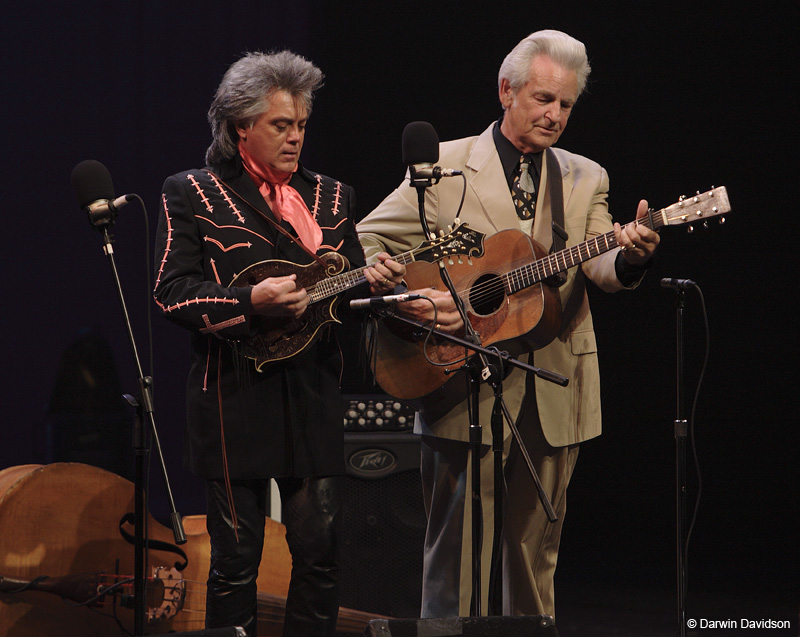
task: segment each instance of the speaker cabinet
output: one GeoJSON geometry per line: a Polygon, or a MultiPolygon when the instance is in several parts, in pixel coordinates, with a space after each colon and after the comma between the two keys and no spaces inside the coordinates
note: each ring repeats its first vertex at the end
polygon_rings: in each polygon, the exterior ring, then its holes
{"type": "Polygon", "coordinates": [[[393,617],[418,617],[420,612],[423,545],[426,523],[419,472],[420,438],[409,432],[374,432],[370,433],[345,433],[345,450],[346,472],[342,493],[343,530],[340,606],[393,617]]]}

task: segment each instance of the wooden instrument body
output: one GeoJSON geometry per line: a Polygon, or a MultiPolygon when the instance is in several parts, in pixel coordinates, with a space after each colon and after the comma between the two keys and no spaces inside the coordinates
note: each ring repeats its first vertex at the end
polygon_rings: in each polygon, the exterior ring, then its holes
{"type": "MultiPolygon", "coordinates": [[[[119,523],[125,514],[134,510],[134,487],[128,480],[99,468],[76,463],[57,463],[50,465],[21,465],[0,471],[0,583],[10,580],[30,581],[45,574],[51,580],[65,576],[85,580],[90,591],[97,574],[131,576],[134,572],[134,547],[119,534],[119,523]]],[[[133,610],[122,607],[123,595],[105,595],[105,606],[89,608],[40,589],[14,593],[6,586],[0,594],[0,637],[108,637],[133,633],[133,610]]],[[[148,594],[145,634],[193,631],[204,628],[206,587],[210,558],[210,544],[203,515],[183,518],[187,541],[181,548],[188,555],[188,564],[181,573],[171,569],[184,558],[168,551],[150,550],[146,557],[148,577],[158,570],[171,571],[164,598],[174,589],[181,597],[165,601],[148,594]]],[[[265,541],[258,579],[258,631],[261,636],[281,635],[285,603],[291,572],[291,556],[285,541],[285,527],[268,517],[265,521],[265,541]]],[[[337,630],[362,633],[369,619],[381,616],[341,608],[337,630]]],[[[174,544],[173,532],[148,515],[148,539],[174,544]]],[[[133,583],[123,593],[133,599],[133,583]]]]}
{"type": "MultiPolygon", "coordinates": [[[[313,343],[320,331],[327,323],[340,322],[334,312],[339,300],[338,296],[327,296],[310,304],[300,318],[282,317],[257,317],[257,332],[242,343],[242,354],[254,360],[259,371],[266,364],[292,357],[313,343]]],[[[349,265],[347,259],[338,253],[329,252],[319,257],[326,267],[315,261],[305,266],[282,260],[273,260],[256,263],[237,275],[231,283],[232,288],[252,286],[267,278],[285,276],[295,273],[297,287],[312,290],[322,281],[345,271],[349,265]]]]}
{"type": "MultiPolygon", "coordinates": [[[[525,234],[515,230],[506,230],[486,238],[484,256],[446,266],[458,294],[464,300],[468,316],[484,347],[496,345],[514,355],[543,347],[557,335],[561,320],[561,302],[556,288],[540,283],[511,294],[505,292],[497,278],[546,255],[545,250],[525,234]]],[[[453,378],[452,370],[460,366],[465,353],[464,347],[433,337],[425,344],[427,331],[411,329],[389,318],[378,325],[378,344],[374,367],[377,382],[390,395],[410,402],[439,390],[453,378]],[[427,357],[437,365],[428,363],[427,357]]],[[[407,265],[406,281],[410,290],[430,287],[444,290],[438,265],[420,262],[407,265]]]]}

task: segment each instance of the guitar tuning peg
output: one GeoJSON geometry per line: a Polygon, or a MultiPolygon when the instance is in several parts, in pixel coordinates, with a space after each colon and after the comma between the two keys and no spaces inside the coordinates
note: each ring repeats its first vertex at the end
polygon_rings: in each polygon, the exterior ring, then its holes
{"type": "Polygon", "coordinates": [[[448,264],[450,265],[454,265],[454,262],[451,256],[449,259],[448,257],[448,264]]]}
{"type": "Polygon", "coordinates": [[[451,225],[448,225],[447,227],[447,231],[448,233],[452,232],[453,228],[451,225]]]}
{"type": "Polygon", "coordinates": [[[440,229],[439,232],[439,236],[442,237],[443,237],[445,233],[444,230],[440,229]]]}
{"type": "Polygon", "coordinates": [[[709,226],[708,221],[704,221],[703,223],[703,227],[704,229],[708,229],[709,226]]]}
{"type": "Polygon", "coordinates": [[[463,261],[460,255],[459,254],[458,260],[458,264],[461,265],[463,264],[463,261]]]}
{"type": "Polygon", "coordinates": [[[719,224],[722,225],[726,223],[726,219],[724,216],[719,218],[719,224]]]}
{"type": "Polygon", "coordinates": [[[681,195],[679,198],[679,202],[683,202],[686,198],[686,196],[685,195],[681,195]]]}
{"type": "Polygon", "coordinates": [[[693,225],[689,225],[687,228],[687,233],[690,234],[694,232],[694,227],[693,225]]]}
{"type": "Polygon", "coordinates": [[[468,257],[467,261],[468,265],[472,266],[473,264],[473,262],[471,258],[472,257],[468,257]]]}

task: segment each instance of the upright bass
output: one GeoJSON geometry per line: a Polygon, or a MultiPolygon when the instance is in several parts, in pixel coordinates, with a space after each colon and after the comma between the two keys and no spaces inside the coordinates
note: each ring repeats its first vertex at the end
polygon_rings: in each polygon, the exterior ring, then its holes
{"type": "MultiPolygon", "coordinates": [[[[0,470],[0,637],[103,637],[131,635],[133,627],[133,581],[134,551],[126,536],[134,501],[134,486],[126,479],[96,467],[75,463],[57,463],[49,465],[23,465],[0,470]]],[[[203,630],[205,617],[206,581],[209,567],[210,545],[205,526],[205,516],[188,516],[183,520],[188,542],[179,549],[171,545],[172,532],[148,515],[147,532],[149,547],[146,559],[146,635],[203,630]]],[[[260,635],[281,635],[292,562],[282,525],[269,518],[265,519],[265,544],[258,580],[258,630],[260,635]]],[[[370,619],[380,616],[341,608],[337,631],[361,634],[370,619]]]]}

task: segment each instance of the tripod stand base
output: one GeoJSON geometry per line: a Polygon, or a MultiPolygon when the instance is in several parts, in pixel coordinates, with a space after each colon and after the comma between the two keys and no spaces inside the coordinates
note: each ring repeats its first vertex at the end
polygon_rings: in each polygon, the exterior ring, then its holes
{"type": "Polygon", "coordinates": [[[553,619],[548,615],[534,615],[536,616],[502,617],[464,617],[421,619],[376,619],[369,622],[363,637],[446,637],[455,636],[476,637],[495,637],[499,635],[506,637],[559,637],[553,619]]]}

